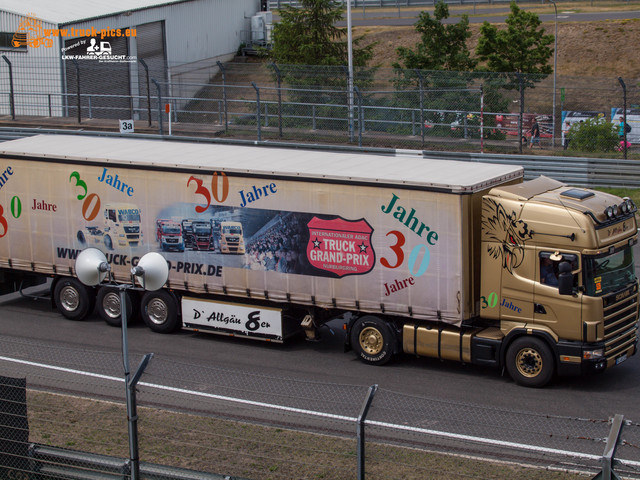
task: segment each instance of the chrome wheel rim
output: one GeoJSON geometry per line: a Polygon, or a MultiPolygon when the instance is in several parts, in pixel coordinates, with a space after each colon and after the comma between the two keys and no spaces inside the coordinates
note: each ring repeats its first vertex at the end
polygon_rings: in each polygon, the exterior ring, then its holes
{"type": "Polygon", "coordinates": [[[362,330],[359,336],[359,340],[360,346],[364,352],[370,355],[374,355],[378,354],[382,351],[384,344],[384,340],[382,335],[380,331],[373,327],[367,327],[362,330]]]}
{"type": "Polygon", "coordinates": [[[102,303],[102,307],[105,314],[112,319],[116,319],[120,318],[121,313],[120,300],[119,295],[114,292],[108,292],[104,297],[102,303]]]}
{"type": "Polygon", "coordinates": [[[72,312],[78,309],[80,302],[80,298],[77,289],[71,286],[66,286],[61,289],[60,294],[60,305],[67,311],[72,312]]]}
{"type": "Polygon", "coordinates": [[[159,299],[153,299],[148,303],[147,308],[147,315],[149,319],[153,324],[160,325],[164,324],[168,318],[168,308],[165,302],[159,299]]]}
{"type": "Polygon", "coordinates": [[[522,375],[528,378],[532,378],[537,376],[543,371],[543,360],[539,352],[533,348],[527,347],[519,351],[516,357],[516,364],[518,372],[522,375]]]}

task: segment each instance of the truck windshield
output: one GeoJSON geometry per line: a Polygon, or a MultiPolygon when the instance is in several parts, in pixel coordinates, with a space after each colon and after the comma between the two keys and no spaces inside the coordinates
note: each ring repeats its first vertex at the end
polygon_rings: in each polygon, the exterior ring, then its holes
{"type": "Polygon", "coordinates": [[[177,234],[181,233],[181,229],[179,227],[175,226],[164,226],[163,228],[163,232],[169,234],[177,234]]]}
{"type": "Polygon", "coordinates": [[[197,234],[203,235],[207,235],[211,232],[211,227],[206,225],[194,225],[194,232],[197,234]]]}
{"type": "Polygon", "coordinates": [[[228,234],[238,234],[238,235],[242,233],[242,231],[241,227],[237,226],[227,226],[223,227],[223,233],[228,234]]]}
{"type": "Polygon", "coordinates": [[[585,271],[585,282],[586,294],[590,296],[603,296],[621,289],[628,285],[636,280],[634,268],[633,253],[631,246],[625,246],[625,247],[611,254],[607,254],[595,257],[584,257],[585,271]]]}
{"type": "Polygon", "coordinates": [[[131,210],[127,211],[120,211],[118,215],[120,223],[121,222],[139,222],[140,220],[140,215],[138,211],[136,210],[131,210]]]}

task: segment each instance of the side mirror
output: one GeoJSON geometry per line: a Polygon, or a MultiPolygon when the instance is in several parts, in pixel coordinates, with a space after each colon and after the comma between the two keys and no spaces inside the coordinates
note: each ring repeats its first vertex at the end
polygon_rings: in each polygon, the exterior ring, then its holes
{"type": "Polygon", "coordinates": [[[573,295],[573,275],[571,272],[571,265],[568,261],[564,261],[559,264],[558,268],[559,272],[558,279],[558,289],[560,295],[573,295]]]}

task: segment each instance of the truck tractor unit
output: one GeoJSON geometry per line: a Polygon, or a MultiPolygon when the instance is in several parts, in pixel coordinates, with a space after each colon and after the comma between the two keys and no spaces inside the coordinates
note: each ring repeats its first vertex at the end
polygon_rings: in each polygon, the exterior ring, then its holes
{"type": "MultiPolygon", "coordinates": [[[[165,222],[183,235],[184,247],[194,249],[178,261],[169,261],[168,281],[159,290],[126,289],[149,329],[160,334],[182,329],[282,343],[298,332],[316,340],[327,321],[343,321],[345,347],[367,364],[382,365],[403,354],[487,366],[507,372],[517,384],[540,388],[557,376],[599,373],[624,366],[637,351],[639,295],[633,253],[638,240],[637,208],[632,200],[542,177],[525,181],[521,166],[433,159],[421,153],[383,154],[199,142],[56,135],[41,135],[0,143],[0,292],[50,279],[53,304],[66,318],[83,319],[96,309],[109,324],[118,325],[119,313],[113,282],[131,282],[131,268],[150,250],[165,255],[159,218],[185,218],[179,223],[165,222]],[[111,274],[96,286],[85,286],[76,276],[75,258],[87,245],[106,250],[111,274]],[[141,232],[155,229],[159,242],[142,243],[141,232]],[[211,253],[216,243],[231,257],[211,253]]],[[[425,369],[437,368],[437,363],[427,363],[425,369]]]]}
{"type": "MultiPolygon", "coordinates": [[[[102,210],[104,222],[102,226],[90,225],[85,225],[83,229],[79,230],[76,235],[77,240],[81,245],[94,246],[103,246],[108,250],[112,250],[117,247],[135,247],[142,243],[142,237],[140,209],[136,205],[124,203],[117,204],[105,204],[104,209],[102,210]]],[[[94,208],[93,210],[88,212],[87,220],[95,218],[98,209],[94,208]]]]}
{"type": "Polygon", "coordinates": [[[237,254],[245,254],[245,248],[242,224],[240,222],[228,221],[222,221],[220,224],[220,249],[221,253],[230,254],[230,253],[237,254]]]}
{"type": "Polygon", "coordinates": [[[180,224],[172,220],[159,219],[157,222],[157,241],[159,242],[162,251],[174,251],[183,252],[185,248],[182,233],[182,228],[180,224]]]}
{"type": "Polygon", "coordinates": [[[192,220],[193,240],[193,244],[192,248],[195,250],[204,251],[209,251],[214,249],[213,229],[210,221],[198,220],[192,220]]]}
{"type": "Polygon", "coordinates": [[[179,223],[181,223],[182,233],[185,249],[192,249],[195,244],[195,238],[193,234],[192,220],[188,219],[184,219],[179,223]]]}

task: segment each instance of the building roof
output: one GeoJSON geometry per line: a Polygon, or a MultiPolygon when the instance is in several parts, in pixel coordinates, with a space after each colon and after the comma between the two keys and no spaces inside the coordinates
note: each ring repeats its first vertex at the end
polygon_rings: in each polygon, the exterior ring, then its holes
{"type": "Polygon", "coordinates": [[[104,17],[156,7],[185,2],[189,0],[85,0],[81,2],[68,0],[30,0],[26,2],[22,0],[3,0],[0,10],[24,16],[34,16],[41,20],[58,25],[84,21],[96,18],[104,17]]]}

